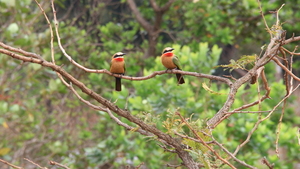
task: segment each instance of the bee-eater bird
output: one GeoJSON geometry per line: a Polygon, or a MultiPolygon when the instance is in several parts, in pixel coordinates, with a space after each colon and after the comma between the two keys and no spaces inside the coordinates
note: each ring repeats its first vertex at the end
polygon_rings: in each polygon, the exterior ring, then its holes
{"type": "MultiPolygon", "coordinates": [[[[115,53],[112,57],[110,68],[110,72],[112,73],[125,75],[124,74],[126,69],[125,68],[125,64],[124,57],[123,57],[125,54],[126,53],[119,52],[115,53]]],[[[116,81],[115,86],[115,90],[117,91],[121,91],[121,78],[115,77],[116,81]]]]}
{"type": "MultiPolygon", "coordinates": [[[[163,51],[161,57],[161,61],[164,66],[168,69],[175,69],[175,68],[179,70],[181,70],[178,57],[172,52],[174,49],[170,47],[166,47],[163,51]]],[[[182,84],[185,83],[183,76],[180,74],[176,74],[177,79],[178,83],[178,84],[182,84]]]]}

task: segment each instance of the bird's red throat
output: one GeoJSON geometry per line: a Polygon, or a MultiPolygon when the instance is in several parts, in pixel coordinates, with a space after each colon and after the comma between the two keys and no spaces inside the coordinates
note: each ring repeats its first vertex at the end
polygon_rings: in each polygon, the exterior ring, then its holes
{"type": "Polygon", "coordinates": [[[168,53],[164,53],[163,56],[169,57],[173,56],[173,53],[171,52],[166,52],[168,53]]]}
{"type": "Polygon", "coordinates": [[[114,60],[120,62],[124,61],[124,58],[114,58],[114,60]]]}

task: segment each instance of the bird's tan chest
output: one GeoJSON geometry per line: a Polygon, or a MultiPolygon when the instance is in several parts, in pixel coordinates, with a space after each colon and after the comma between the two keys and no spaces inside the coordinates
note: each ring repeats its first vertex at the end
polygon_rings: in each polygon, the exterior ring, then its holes
{"type": "Polygon", "coordinates": [[[115,61],[113,60],[111,64],[110,71],[110,72],[114,73],[118,73],[123,74],[125,73],[125,68],[124,70],[125,63],[124,61],[120,62],[121,61],[115,61]]]}
{"type": "Polygon", "coordinates": [[[177,67],[173,62],[172,58],[174,57],[172,57],[162,56],[161,59],[162,64],[168,69],[173,69],[177,67]]]}

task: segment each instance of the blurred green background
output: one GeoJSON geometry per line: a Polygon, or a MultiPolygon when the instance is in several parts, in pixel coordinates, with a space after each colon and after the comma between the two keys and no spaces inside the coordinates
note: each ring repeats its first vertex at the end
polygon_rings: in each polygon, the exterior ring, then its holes
{"type": "MultiPolygon", "coordinates": [[[[269,35],[265,29],[256,0],[214,0],[210,1],[194,0],[176,0],[163,15],[159,35],[155,42],[155,51],[149,54],[149,34],[137,21],[125,0],[56,0],[55,4],[59,21],[59,30],[63,46],[68,54],[76,61],[86,67],[94,69],[109,69],[109,62],[113,54],[119,51],[127,53],[125,57],[127,68],[126,76],[150,75],[153,71],[164,70],[159,57],[164,47],[172,46],[180,60],[183,70],[208,74],[223,75],[231,75],[238,78],[244,74],[243,70],[230,72],[214,66],[221,64],[228,64],[230,59],[238,59],[243,55],[260,55],[261,47],[269,42],[269,35]]],[[[53,71],[35,64],[23,63],[0,53],[0,158],[26,168],[35,167],[22,159],[25,157],[45,167],[50,159],[65,164],[71,168],[124,168],[128,165],[136,166],[144,162],[143,168],[164,168],[166,164],[180,164],[180,159],[173,154],[166,152],[160,148],[154,138],[148,138],[120,127],[105,113],[92,110],[82,103],[62,84],[53,71]]],[[[178,86],[174,74],[164,74],[145,81],[136,81],[122,80],[123,92],[114,92],[114,78],[105,74],[95,74],[87,73],[73,66],[60,52],[55,37],[55,56],[57,63],[89,87],[109,100],[116,102],[119,107],[128,109],[131,113],[138,116],[148,123],[168,132],[163,126],[165,120],[174,116],[174,111],[179,110],[184,117],[192,116],[193,120],[200,120],[199,125],[214,115],[224,104],[229,90],[228,86],[192,76],[185,76],[186,84],[178,86]],[[208,86],[213,93],[203,89],[203,85],[208,86]]],[[[264,157],[275,164],[276,168],[287,169],[295,168],[300,159],[297,138],[297,129],[300,125],[299,89],[294,96],[288,99],[279,142],[281,158],[276,157],[275,150],[276,129],[281,112],[281,105],[268,120],[263,122],[253,135],[250,142],[240,150],[236,157],[258,168],[266,167],[260,161],[264,157]]],[[[39,54],[46,60],[50,60],[50,32],[46,21],[34,0],[0,0],[0,40],[6,44],[39,54]]],[[[232,152],[246,139],[248,133],[253,127],[258,118],[258,114],[234,114],[218,126],[213,133],[214,137],[232,152]]],[[[264,0],[261,5],[270,28],[276,21],[276,16],[267,12],[277,10],[282,4],[286,3],[280,13],[280,18],[288,37],[299,34],[300,23],[299,0],[288,2],[277,0],[264,0]]],[[[247,110],[270,110],[285,96],[285,88],[282,77],[282,72],[278,71],[273,63],[268,63],[265,70],[271,90],[271,98],[259,105],[247,110]]],[[[233,108],[237,108],[258,98],[257,90],[260,83],[250,86],[246,84],[238,92],[233,108]]],[[[155,12],[148,1],[135,1],[141,14],[151,25],[155,25],[155,12]]],[[[53,19],[50,2],[41,0],[41,5],[52,22],[53,19]]],[[[299,59],[296,55],[294,61],[294,73],[299,76],[299,59]]],[[[163,6],[168,0],[155,0],[159,6],[163,6]]],[[[285,46],[292,51],[295,43],[285,46]]],[[[236,163],[232,161],[237,168],[244,168],[236,163]]],[[[83,98],[90,100],[86,95],[82,94],[83,98]]],[[[0,163],[1,168],[8,167],[0,163]]],[[[261,95],[266,91],[262,90],[261,95]]],[[[126,123],[130,123],[121,118],[126,123]]]]}

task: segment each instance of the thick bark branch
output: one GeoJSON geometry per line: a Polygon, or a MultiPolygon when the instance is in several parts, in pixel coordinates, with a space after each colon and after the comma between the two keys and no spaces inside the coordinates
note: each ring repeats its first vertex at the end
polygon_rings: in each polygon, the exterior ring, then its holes
{"type": "Polygon", "coordinates": [[[138,9],[134,1],[135,0],[127,0],[127,2],[129,6],[137,20],[146,31],[150,32],[153,28],[153,26],[143,17],[142,16],[142,15],[138,9]]]}
{"type": "Polygon", "coordinates": [[[134,1],[135,0],[127,0],[127,2],[135,17],[142,27],[148,32],[148,36],[149,46],[147,52],[146,51],[144,57],[147,58],[151,56],[155,56],[156,52],[156,46],[158,37],[160,32],[161,32],[160,28],[161,28],[163,14],[168,10],[174,1],[175,0],[169,0],[163,7],[159,7],[156,3],[155,0],[150,0],[150,3],[155,13],[155,19],[153,24],[146,20],[142,15],[138,9],[134,1]]]}

